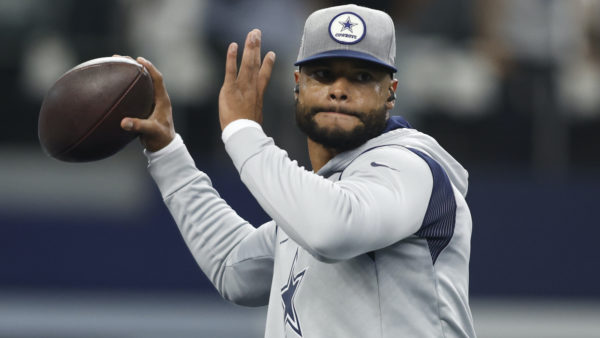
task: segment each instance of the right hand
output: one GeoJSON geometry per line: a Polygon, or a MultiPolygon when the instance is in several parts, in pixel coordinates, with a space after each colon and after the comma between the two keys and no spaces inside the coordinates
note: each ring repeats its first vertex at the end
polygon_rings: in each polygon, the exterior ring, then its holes
{"type": "Polygon", "coordinates": [[[237,62],[238,47],[236,43],[231,43],[228,49],[226,61],[225,79],[219,95],[219,118],[222,130],[231,122],[238,119],[247,119],[262,123],[263,115],[262,109],[263,105],[263,97],[272,72],[275,60],[275,53],[271,51],[266,54],[261,64],[261,31],[257,29],[253,29],[247,36],[240,66],[238,73],[237,62]]]}
{"type": "Polygon", "coordinates": [[[144,66],[148,71],[153,81],[155,100],[155,107],[153,112],[147,119],[131,118],[127,117],[122,120],[120,125],[124,130],[140,134],[140,140],[143,145],[148,151],[155,152],[167,146],[173,139],[175,135],[171,104],[166,88],[163,82],[163,76],[153,64],[142,57],[138,57],[136,61],[144,66]]]}

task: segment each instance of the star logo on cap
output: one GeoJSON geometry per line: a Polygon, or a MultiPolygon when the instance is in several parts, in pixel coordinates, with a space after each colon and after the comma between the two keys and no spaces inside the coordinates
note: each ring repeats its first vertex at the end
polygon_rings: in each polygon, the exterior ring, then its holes
{"type": "Polygon", "coordinates": [[[334,16],[331,20],[328,28],[330,37],[339,44],[355,44],[361,41],[365,37],[367,28],[364,20],[358,15],[352,12],[343,12],[334,16]]]}
{"type": "Polygon", "coordinates": [[[345,30],[349,30],[351,34],[352,33],[353,33],[352,27],[357,25],[357,23],[352,23],[351,20],[350,16],[347,16],[346,21],[338,21],[338,23],[342,25],[340,32],[342,32],[345,30]]]}

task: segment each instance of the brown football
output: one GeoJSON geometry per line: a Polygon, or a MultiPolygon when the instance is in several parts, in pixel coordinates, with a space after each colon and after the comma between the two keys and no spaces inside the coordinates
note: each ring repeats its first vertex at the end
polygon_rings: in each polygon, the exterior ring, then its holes
{"type": "Polygon", "coordinates": [[[42,147],[47,154],[59,160],[71,162],[81,162],[99,160],[115,154],[138,135],[122,130],[120,123],[124,117],[146,118],[152,113],[154,102],[154,93],[152,80],[148,72],[143,66],[131,59],[123,57],[105,57],[88,61],[73,68],[61,76],[48,92],[42,103],[38,124],[38,134],[42,147]]]}

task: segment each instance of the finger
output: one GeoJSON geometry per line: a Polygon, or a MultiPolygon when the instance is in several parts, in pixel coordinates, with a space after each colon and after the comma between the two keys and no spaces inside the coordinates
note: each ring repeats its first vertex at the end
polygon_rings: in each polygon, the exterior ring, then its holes
{"type": "Polygon", "coordinates": [[[254,82],[256,78],[260,64],[260,50],[261,30],[255,29],[249,32],[246,40],[241,62],[240,69],[238,77],[244,81],[254,82]]]}
{"type": "Polygon", "coordinates": [[[259,98],[263,97],[267,86],[270,80],[275,61],[276,55],[274,52],[270,51],[265,56],[259,71],[257,85],[258,90],[259,98]]]}
{"type": "Polygon", "coordinates": [[[237,51],[238,47],[237,43],[231,43],[228,48],[226,59],[226,62],[224,84],[234,82],[237,77],[237,51]]]}
{"type": "Polygon", "coordinates": [[[163,76],[161,72],[149,61],[142,57],[138,57],[136,61],[143,65],[148,71],[153,81],[154,90],[156,107],[160,107],[168,105],[170,106],[170,100],[165,86],[163,80],[163,76]]]}
{"type": "Polygon", "coordinates": [[[123,118],[120,124],[122,129],[132,132],[139,133],[145,135],[154,135],[158,133],[159,129],[157,123],[154,121],[146,119],[132,118],[123,118]]]}

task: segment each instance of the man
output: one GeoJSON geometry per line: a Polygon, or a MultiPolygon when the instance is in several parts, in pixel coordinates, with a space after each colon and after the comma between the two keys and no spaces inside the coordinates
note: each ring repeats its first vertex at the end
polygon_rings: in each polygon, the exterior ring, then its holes
{"type": "Polygon", "coordinates": [[[140,133],[149,161],[149,170],[196,261],[224,298],[243,305],[254,306],[269,305],[265,337],[475,337],[468,301],[468,266],[470,251],[471,217],[464,199],[467,188],[467,172],[431,138],[413,129],[400,117],[388,117],[394,103],[397,80],[393,78],[395,46],[393,22],[386,13],[352,5],[317,10],[307,19],[295,73],[296,121],[306,135],[313,172],[301,168],[262,131],[262,99],[276,57],[272,51],[260,63],[260,30],[248,33],[238,73],[237,64],[237,44],[231,43],[227,53],[225,79],[219,98],[219,113],[225,146],[244,183],[273,220],[256,229],[238,216],[218,195],[207,176],[198,170],[173,126],[170,102],[158,70],[144,59],[137,59],[151,72],[156,88],[156,108],[149,120],[123,119],[123,129],[140,133]]]}

